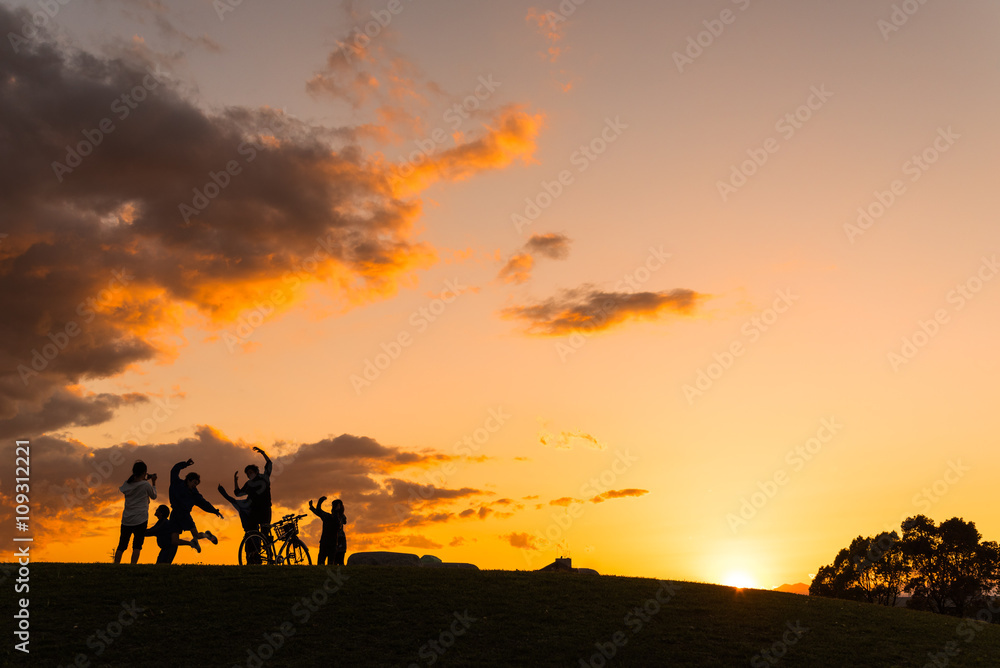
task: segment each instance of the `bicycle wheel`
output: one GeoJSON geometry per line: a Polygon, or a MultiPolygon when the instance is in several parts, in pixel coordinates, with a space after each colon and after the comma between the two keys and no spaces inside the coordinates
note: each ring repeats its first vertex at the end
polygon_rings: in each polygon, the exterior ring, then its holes
{"type": "Polygon", "coordinates": [[[312,564],[311,558],[307,546],[298,538],[294,538],[286,542],[282,548],[281,553],[284,563],[291,565],[303,564],[308,565],[312,564]]]}
{"type": "Polygon", "coordinates": [[[239,565],[268,565],[274,563],[273,554],[270,542],[261,532],[252,531],[246,533],[239,547],[238,553],[239,565]]]}

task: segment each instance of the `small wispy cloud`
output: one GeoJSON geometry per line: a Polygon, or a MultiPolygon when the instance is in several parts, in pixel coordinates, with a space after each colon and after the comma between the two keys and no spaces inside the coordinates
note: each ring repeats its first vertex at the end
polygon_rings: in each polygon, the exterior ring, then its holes
{"type": "Polygon", "coordinates": [[[524,321],[527,325],[525,330],[527,334],[545,336],[563,336],[582,330],[590,332],[606,330],[632,320],[658,320],[672,315],[681,316],[691,315],[708,296],[688,289],[654,292],[606,292],[587,285],[576,289],[564,291],[559,295],[537,303],[507,307],[501,311],[501,317],[524,321]]]}
{"type": "Polygon", "coordinates": [[[532,271],[535,265],[535,255],[554,260],[563,260],[568,258],[571,241],[567,236],[560,234],[549,233],[532,235],[519,251],[510,257],[498,274],[497,279],[503,283],[512,284],[521,284],[530,279],[532,271]]]}

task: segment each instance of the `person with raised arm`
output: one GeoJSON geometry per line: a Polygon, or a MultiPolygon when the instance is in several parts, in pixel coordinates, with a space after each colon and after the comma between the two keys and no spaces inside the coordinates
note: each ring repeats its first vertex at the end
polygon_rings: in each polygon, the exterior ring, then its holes
{"type": "Polygon", "coordinates": [[[343,527],[346,522],[343,502],[339,499],[334,500],[331,505],[331,512],[323,511],[322,506],[327,497],[323,496],[318,499],[316,506],[310,499],[308,506],[310,511],[322,519],[322,532],[319,545],[319,552],[317,565],[343,565],[346,548],[346,538],[343,527]]]}
{"type": "MultiPolygon", "coordinates": [[[[238,499],[228,494],[224,486],[220,483],[217,488],[220,494],[235,508],[238,513],[244,533],[255,530],[255,525],[251,513],[251,503],[249,499],[238,499]]],[[[234,486],[238,487],[238,471],[234,475],[234,486]]]]}
{"type": "Polygon", "coordinates": [[[270,526],[272,513],[270,476],[272,472],[273,463],[266,453],[258,446],[252,449],[262,455],[265,461],[264,473],[261,473],[257,465],[251,464],[245,467],[247,482],[241,487],[238,482],[238,472],[234,472],[234,497],[246,496],[250,503],[250,519],[254,529],[266,534],[270,526]]]}
{"type": "MultiPolygon", "coordinates": [[[[254,531],[257,525],[254,520],[251,513],[251,504],[249,498],[238,499],[228,494],[224,486],[220,483],[217,488],[219,492],[236,510],[238,514],[245,534],[251,531],[254,531]]],[[[249,542],[246,547],[247,564],[261,564],[261,556],[252,549],[252,546],[249,542]]],[[[238,472],[234,474],[234,486],[238,486],[237,480],[238,476],[238,472]]]]}
{"type": "Polygon", "coordinates": [[[185,462],[178,462],[171,470],[171,477],[169,489],[169,499],[171,507],[170,520],[170,530],[174,546],[187,545],[201,553],[199,539],[206,538],[215,545],[219,540],[210,532],[199,533],[192,516],[192,510],[196,506],[223,519],[223,514],[213,506],[196,490],[200,482],[200,475],[194,472],[189,472],[182,481],[180,477],[181,470],[194,464],[193,459],[189,459],[185,462]],[[179,535],[185,531],[190,531],[192,535],[191,540],[182,540],[179,535]]]}

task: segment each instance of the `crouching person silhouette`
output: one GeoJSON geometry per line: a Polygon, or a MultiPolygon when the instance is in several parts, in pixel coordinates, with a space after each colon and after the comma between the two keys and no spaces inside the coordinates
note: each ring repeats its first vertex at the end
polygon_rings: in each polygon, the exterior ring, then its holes
{"type": "Polygon", "coordinates": [[[145,536],[154,536],[160,549],[156,561],[157,564],[171,564],[177,552],[177,545],[173,544],[169,520],[170,510],[168,506],[160,504],[153,515],[157,518],[157,522],[153,526],[146,529],[145,536]]]}

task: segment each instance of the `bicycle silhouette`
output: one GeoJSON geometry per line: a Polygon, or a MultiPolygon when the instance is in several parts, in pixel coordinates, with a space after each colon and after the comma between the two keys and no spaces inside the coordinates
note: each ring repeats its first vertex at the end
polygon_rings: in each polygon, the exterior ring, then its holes
{"type": "Polygon", "coordinates": [[[289,514],[269,526],[267,532],[255,531],[248,531],[243,538],[238,551],[239,564],[259,565],[284,564],[294,565],[301,564],[311,565],[312,561],[307,546],[298,536],[298,522],[307,515],[289,514]],[[279,541],[280,547],[274,548],[279,541]]]}

